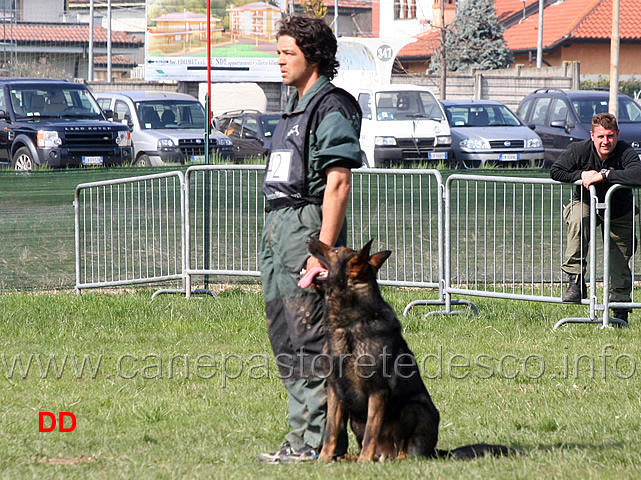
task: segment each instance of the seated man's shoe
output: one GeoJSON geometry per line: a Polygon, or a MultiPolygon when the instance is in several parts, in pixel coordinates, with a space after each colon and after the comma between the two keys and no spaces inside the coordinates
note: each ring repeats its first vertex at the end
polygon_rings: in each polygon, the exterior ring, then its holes
{"type": "Polygon", "coordinates": [[[629,311],[625,309],[612,309],[613,317],[626,323],[623,325],[619,322],[613,322],[614,327],[623,327],[628,326],[628,317],[629,311]]]}
{"type": "Polygon", "coordinates": [[[586,284],[582,281],[582,277],[578,275],[569,275],[569,286],[565,293],[563,294],[562,298],[562,302],[569,303],[580,303],[582,299],[587,298],[587,288],[586,284]]]}

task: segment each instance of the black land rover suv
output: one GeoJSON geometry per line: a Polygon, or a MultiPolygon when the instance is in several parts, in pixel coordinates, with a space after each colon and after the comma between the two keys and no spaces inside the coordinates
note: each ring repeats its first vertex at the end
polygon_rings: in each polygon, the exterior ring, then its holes
{"type": "Polygon", "coordinates": [[[0,164],[8,164],[16,170],[30,170],[45,165],[56,167],[92,165],[119,165],[133,162],[130,129],[125,125],[115,124],[107,120],[94,98],[84,85],[62,80],[38,79],[7,79],[0,79],[0,164]]]}

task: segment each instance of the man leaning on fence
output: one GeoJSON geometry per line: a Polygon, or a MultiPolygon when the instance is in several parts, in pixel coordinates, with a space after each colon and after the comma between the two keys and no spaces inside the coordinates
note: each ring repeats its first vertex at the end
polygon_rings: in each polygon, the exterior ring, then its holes
{"type": "MultiPolygon", "coordinates": [[[[615,115],[607,113],[594,115],[589,139],[571,144],[558,158],[551,168],[551,178],[561,182],[573,183],[581,179],[581,186],[577,186],[570,203],[565,208],[563,214],[568,227],[567,247],[562,270],[569,275],[569,287],[562,297],[563,302],[579,303],[588,295],[585,283],[586,257],[588,251],[590,199],[588,188],[594,184],[599,201],[604,203],[607,190],[614,184],[641,186],[641,161],[633,148],[619,139],[619,130],[615,115]]],[[[626,188],[617,190],[611,197],[610,268],[610,302],[631,302],[632,274],[629,265],[634,246],[633,218],[635,211],[632,191],[626,188]]],[[[629,309],[613,309],[613,316],[627,323],[629,309]]],[[[597,221],[602,224],[603,219],[600,214],[597,221]]]]}

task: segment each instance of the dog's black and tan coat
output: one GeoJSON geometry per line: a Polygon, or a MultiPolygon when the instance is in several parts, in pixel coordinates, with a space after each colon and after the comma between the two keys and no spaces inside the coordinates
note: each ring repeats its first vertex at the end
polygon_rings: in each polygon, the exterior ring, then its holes
{"type": "MultiPolygon", "coordinates": [[[[311,237],[308,242],[308,251],[317,258],[328,271],[322,282],[325,291],[327,340],[325,350],[328,372],[328,411],[325,438],[320,457],[326,463],[335,457],[342,422],[348,419],[361,448],[359,462],[416,456],[431,457],[446,455],[465,457],[508,453],[507,447],[483,444],[464,447],[449,452],[437,450],[439,414],[424,384],[415,358],[402,335],[401,326],[393,310],[382,298],[375,275],[392,252],[384,251],[370,255],[371,240],[359,252],[342,246],[334,249],[311,237]]],[[[309,285],[315,272],[310,273],[301,285],[309,285]]]]}

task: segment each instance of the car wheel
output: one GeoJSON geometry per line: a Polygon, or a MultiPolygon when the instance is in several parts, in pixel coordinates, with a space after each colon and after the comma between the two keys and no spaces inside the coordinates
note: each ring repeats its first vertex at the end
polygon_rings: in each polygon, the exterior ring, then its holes
{"type": "Polygon", "coordinates": [[[152,167],[151,162],[149,156],[145,154],[141,154],[138,158],[135,164],[136,166],[141,167],[152,167]]]}
{"type": "Polygon", "coordinates": [[[37,168],[30,150],[26,147],[20,147],[16,152],[12,159],[11,165],[14,170],[19,171],[31,171],[37,168]]]}

